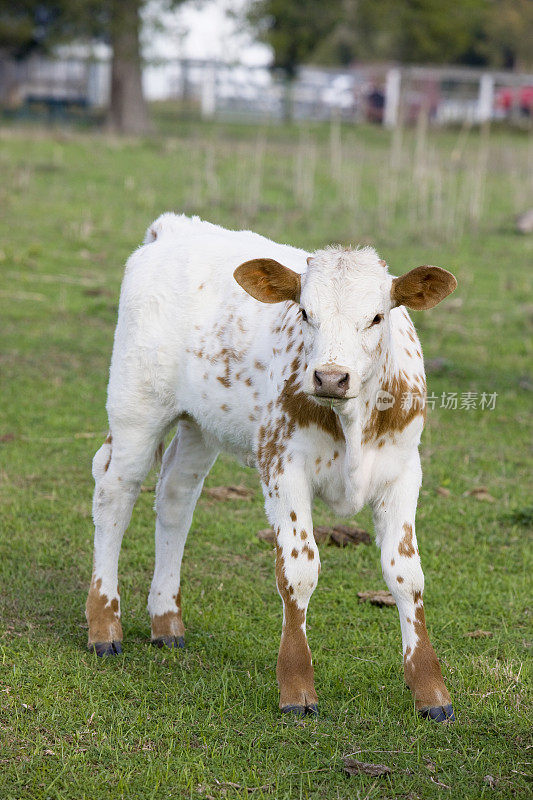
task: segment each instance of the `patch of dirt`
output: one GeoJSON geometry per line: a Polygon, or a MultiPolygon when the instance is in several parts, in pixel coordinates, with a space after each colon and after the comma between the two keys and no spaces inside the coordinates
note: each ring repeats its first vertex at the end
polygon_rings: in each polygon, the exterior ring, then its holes
{"type": "Polygon", "coordinates": [[[84,289],[82,293],[86,296],[91,297],[97,297],[101,296],[110,297],[115,297],[114,293],[108,289],[99,287],[95,287],[93,288],[88,288],[84,289]]]}
{"type": "Polygon", "coordinates": [[[361,602],[369,602],[372,604],[380,607],[385,606],[396,606],[395,601],[391,593],[385,590],[378,590],[376,591],[368,591],[358,592],[357,595],[361,602]]]}
{"type": "Polygon", "coordinates": [[[475,639],[492,637],[493,635],[492,631],[487,631],[479,629],[466,633],[465,636],[475,639]]]}
{"type": "Polygon", "coordinates": [[[496,502],[495,498],[489,493],[486,487],[481,486],[472,489],[464,493],[464,496],[469,496],[473,497],[478,500],[492,503],[496,502]]]}
{"type": "Polygon", "coordinates": [[[238,500],[251,501],[255,491],[243,485],[230,485],[228,486],[221,486],[208,488],[203,490],[204,495],[212,499],[220,502],[238,500]]]}
{"type": "MultiPolygon", "coordinates": [[[[337,525],[332,527],[328,526],[316,526],[313,531],[315,540],[318,545],[325,543],[327,545],[334,545],[338,547],[344,547],[350,544],[356,546],[360,544],[371,544],[371,538],[367,531],[356,526],[337,525]]],[[[260,540],[274,545],[276,540],[273,529],[269,528],[258,531],[257,535],[260,540]]]]}
{"type": "Polygon", "coordinates": [[[392,773],[392,769],[385,765],[368,763],[359,761],[350,757],[344,757],[344,771],[349,775],[353,776],[362,774],[369,775],[373,777],[378,777],[387,775],[392,773]]]}

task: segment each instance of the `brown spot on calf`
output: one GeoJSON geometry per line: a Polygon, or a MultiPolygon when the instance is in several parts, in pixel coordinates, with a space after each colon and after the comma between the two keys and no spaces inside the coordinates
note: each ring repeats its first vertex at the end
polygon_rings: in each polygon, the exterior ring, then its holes
{"type": "Polygon", "coordinates": [[[344,434],[337,415],[329,408],[320,405],[300,390],[297,384],[297,375],[294,371],[286,382],[280,395],[282,408],[290,419],[300,428],[308,428],[312,423],[327,433],[337,441],[344,441],[344,434]]]}
{"type": "Polygon", "coordinates": [[[398,546],[398,553],[403,556],[407,557],[411,557],[415,554],[415,550],[413,544],[413,530],[412,525],[408,523],[404,523],[403,528],[405,532],[403,537],[398,546]]]}
{"type": "Polygon", "coordinates": [[[406,684],[411,690],[414,697],[417,710],[443,705],[451,704],[451,699],[443,680],[440,665],[430,642],[427,632],[423,605],[419,604],[415,611],[414,627],[418,640],[411,654],[408,646],[404,658],[404,673],[406,684]]]}
{"type": "Polygon", "coordinates": [[[302,626],[305,622],[305,610],[299,608],[292,596],[292,592],[285,575],[283,554],[280,547],[276,545],[276,577],[278,589],[284,603],[284,621],[276,671],[278,684],[280,691],[280,708],[291,706],[308,706],[317,703],[318,699],[314,686],[314,671],[311,659],[311,653],[302,626]]]}
{"type": "Polygon", "coordinates": [[[181,611],[169,611],[159,615],[154,615],[151,619],[151,635],[153,640],[169,637],[184,637],[185,629],[181,616],[181,611]]]}
{"type": "Polygon", "coordinates": [[[104,443],[110,445],[109,455],[107,460],[104,466],[104,472],[107,472],[108,469],[111,461],[112,453],[112,437],[111,433],[108,433],[104,443]]]}
{"type": "Polygon", "coordinates": [[[101,593],[102,579],[95,580],[93,576],[86,603],[86,617],[89,625],[88,644],[116,641],[122,641],[123,637],[119,611],[119,602],[117,598],[110,600],[106,594],[101,593]]]}
{"type": "Polygon", "coordinates": [[[309,561],[313,560],[315,556],[314,550],[307,544],[306,543],[302,549],[302,553],[308,554],[307,555],[307,557],[309,561]]]}
{"type": "Polygon", "coordinates": [[[421,416],[425,422],[426,412],[425,391],[415,391],[402,374],[398,374],[382,382],[381,390],[394,397],[394,403],[386,408],[381,410],[374,405],[369,418],[363,428],[362,437],[363,445],[377,440],[386,435],[392,435],[400,432],[417,417],[421,416]],[[413,396],[413,402],[408,407],[401,401],[404,396],[413,396]],[[417,402],[415,395],[421,397],[421,402],[417,402]]]}
{"type": "Polygon", "coordinates": [[[176,610],[167,611],[163,614],[151,616],[151,635],[153,640],[162,638],[173,637],[183,637],[185,633],[185,627],[182,620],[181,603],[181,586],[177,594],[174,598],[176,607],[176,610]]]}

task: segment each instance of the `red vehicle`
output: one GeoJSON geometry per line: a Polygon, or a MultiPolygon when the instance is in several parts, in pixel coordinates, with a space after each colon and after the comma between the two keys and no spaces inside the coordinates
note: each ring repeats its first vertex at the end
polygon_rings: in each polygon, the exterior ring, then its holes
{"type": "Polygon", "coordinates": [[[495,108],[506,115],[515,109],[520,111],[521,115],[528,116],[533,115],[533,86],[524,86],[520,87],[505,87],[497,91],[495,97],[495,108]]]}

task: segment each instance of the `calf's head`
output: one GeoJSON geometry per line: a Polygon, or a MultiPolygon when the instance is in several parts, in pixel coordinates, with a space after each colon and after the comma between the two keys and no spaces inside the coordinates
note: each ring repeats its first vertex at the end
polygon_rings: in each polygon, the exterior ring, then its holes
{"type": "Polygon", "coordinates": [[[307,365],[303,390],[320,402],[343,401],[357,396],[361,388],[375,373],[385,348],[389,346],[390,332],[389,318],[391,309],[403,305],[413,309],[427,309],[436,305],[456,288],[457,282],[451,273],[436,266],[420,266],[397,278],[389,276],[386,265],[371,246],[359,249],[328,248],[315,253],[307,259],[307,270],[302,276],[274,260],[258,258],[241,264],[235,271],[234,278],[251,296],[265,303],[291,302],[298,305],[301,313],[305,358],[307,365]]]}

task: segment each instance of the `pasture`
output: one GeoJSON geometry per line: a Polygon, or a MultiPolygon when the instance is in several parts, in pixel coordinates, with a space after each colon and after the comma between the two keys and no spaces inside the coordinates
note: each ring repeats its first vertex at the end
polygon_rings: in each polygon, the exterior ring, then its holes
{"type": "MultiPolygon", "coordinates": [[[[505,798],[530,796],[528,755],[531,751],[531,525],[527,445],[531,431],[531,266],[533,239],[514,233],[513,216],[531,202],[533,147],[531,137],[487,129],[432,133],[425,124],[391,135],[379,129],[326,126],[261,128],[189,122],[174,126],[161,114],[161,132],[147,142],[119,141],[96,135],[7,128],[0,131],[1,402],[0,407],[0,797],[4,800],[56,799],[284,798],[505,798]],[[275,669],[281,626],[281,604],[275,588],[273,549],[255,536],[266,524],[257,473],[220,456],[205,487],[241,484],[252,490],[251,498],[221,502],[204,493],[198,504],[182,565],[182,590],[188,649],[170,652],[151,648],[145,605],[153,568],[153,473],[148,477],[123,544],[120,566],[125,655],[103,661],[86,651],[85,599],[92,569],[91,458],[106,434],[105,393],[123,264],[151,221],[163,210],[186,211],[233,228],[250,227],[269,237],[311,250],[330,242],[373,244],[396,275],[426,262],[450,269],[460,281],[456,293],[434,310],[413,315],[427,361],[428,391],[436,396],[421,444],[424,480],[419,502],[417,533],[426,581],[425,600],[428,629],[454,702],[458,722],[441,726],[418,719],[402,675],[400,630],[396,610],[358,602],[357,592],[385,588],[375,546],[321,547],[322,573],[309,608],[308,629],[322,716],[297,721],[278,714],[275,669]],[[344,756],[392,768],[388,776],[349,776],[342,771],[344,756]]],[[[325,506],[316,504],[315,525],[336,522],[325,506]]],[[[372,532],[371,515],[365,510],[355,522],[372,532]]]]}

